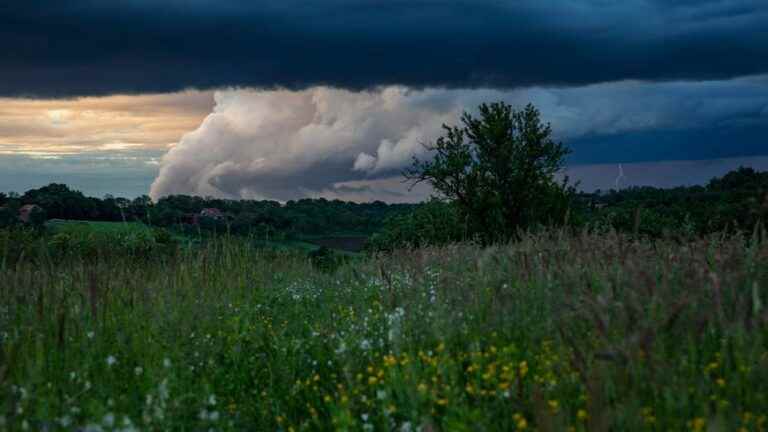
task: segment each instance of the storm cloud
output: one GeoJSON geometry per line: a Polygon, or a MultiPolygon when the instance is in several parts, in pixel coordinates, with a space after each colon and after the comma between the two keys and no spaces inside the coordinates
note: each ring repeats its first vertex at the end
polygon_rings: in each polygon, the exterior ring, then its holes
{"type": "Polygon", "coordinates": [[[31,0],[2,2],[0,12],[0,96],[58,97],[123,93],[166,92],[189,88],[219,88],[227,86],[302,89],[320,85],[350,89],[366,89],[387,85],[404,85],[413,88],[442,87],[456,88],[550,86],[570,86],[624,80],[712,80],[768,73],[768,11],[763,0],[632,0],[613,2],[598,0],[564,0],[552,3],[535,0],[333,0],[315,1],[281,0],[251,2],[232,0],[115,0],[31,0]]]}
{"type": "Polygon", "coordinates": [[[264,198],[283,200],[317,196],[339,197],[349,193],[393,200],[405,189],[398,174],[416,156],[427,157],[423,144],[439,137],[442,123],[455,124],[463,110],[473,111],[481,102],[502,100],[519,108],[531,101],[542,111],[544,119],[552,123],[556,137],[573,148],[572,164],[619,163],[672,159],[680,160],[717,159],[765,154],[768,125],[768,87],[765,75],[745,78],[702,82],[680,81],[656,83],[629,81],[565,88],[540,86],[510,90],[425,88],[415,89],[402,86],[388,86],[357,92],[320,86],[298,91],[283,90],[267,91],[237,89],[215,92],[215,108],[198,129],[185,135],[162,159],[159,174],[150,191],[154,198],[178,193],[227,197],[264,198]],[[659,145],[625,138],[653,134],[670,136],[659,145]],[[601,146],[604,140],[617,142],[608,153],[601,146]]]}

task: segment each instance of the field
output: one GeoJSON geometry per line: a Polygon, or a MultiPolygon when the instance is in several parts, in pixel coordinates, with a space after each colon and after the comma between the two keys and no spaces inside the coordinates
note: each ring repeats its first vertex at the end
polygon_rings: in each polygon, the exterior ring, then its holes
{"type": "Polygon", "coordinates": [[[116,236],[150,232],[152,230],[146,225],[139,222],[109,222],[87,221],[79,221],[54,219],[47,222],[45,226],[57,233],[65,233],[75,235],[86,235],[91,234],[116,236]]]}
{"type": "Polygon", "coordinates": [[[768,244],[759,236],[712,237],[688,243],[640,240],[610,232],[601,234],[553,232],[528,236],[508,246],[481,248],[470,244],[414,250],[356,260],[332,272],[313,267],[304,253],[259,249],[233,237],[148,260],[114,254],[91,259],[5,263],[0,269],[0,430],[395,430],[400,431],[585,430],[767,430],[768,339],[765,288],[768,284],[768,244]]]}

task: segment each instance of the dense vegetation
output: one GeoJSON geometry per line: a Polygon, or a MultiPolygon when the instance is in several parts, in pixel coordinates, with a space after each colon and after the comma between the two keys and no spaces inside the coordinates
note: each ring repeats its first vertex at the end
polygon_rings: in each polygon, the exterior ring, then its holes
{"type": "MultiPolygon", "coordinates": [[[[719,178],[712,179],[707,185],[663,189],[651,187],[632,187],[620,190],[600,191],[575,194],[571,200],[569,209],[561,224],[577,230],[587,228],[606,231],[614,230],[650,238],[694,239],[698,236],[720,233],[751,232],[759,225],[768,221],[768,173],[742,167],[719,178]]],[[[381,231],[372,237],[370,247],[376,250],[391,250],[402,247],[430,244],[448,244],[452,242],[476,239],[466,225],[454,203],[443,201],[432,201],[417,207],[411,212],[389,218],[381,231]]],[[[538,229],[535,225],[528,229],[538,229]]]]}
{"type": "Polygon", "coordinates": [[[0,193],[0,223],[0,227],[14,221],[19,208],[26,204],[36,204],[44,209],[49,219],[128,222],[139,222],[154,226],[176,228],[192,222],[192,216],[199,214],[204,208],[216,208],[224,214],[223,227],[231,232],[239,234],[262,234],[276,232],[290,235],[341,233],[370,233],[379,229],[385,219],[389,216],[406,212],[414,206],[406,204],[389,204],[379,201],[368,203],[343,202],[339,200],[313,199],[302,199],[281,204],[275,201],[230,200],[181,195],[168,196],[154,202],[146,195],[132,200],[107,196],[103,198],[87,197],[63,184],[54,183],[37,189],[32,189],[22,195],[0,193]]]}
{"type": "Polygon", "coordinates": [[[434,190],[451,202],[468,235],[485,243],[502,242],[515,237],[520,229],[526,229],[536,225],[550,225],[562,223],[569,206],[574,189],[567,184],[567,178],[560,184],[555,179],[555,174],[563,168],[565,156],[570,152],[564,145],[553,141],[551,127],[542,123],[539,111],[530,104],[520,111],[516,111],[506,103],[480,104],[478,117],[465,112],[461,118],[462,126],[443,126],[446,134],[427,146],[431,156],[426,160],[414,159],[413,166],[403,174],[414,183],[428,182],[434,190]]]}
{"type": "Polygon", "coordinates": [[[332,273],[314,268],[303,255],[257,249],[233,236],[147,262],[117,255],[92,260],[73,257],[65,262],[7,263],[0,267],[0,428],[11,430],[340,430],[593,430],[765,430],[768,401],[763,384],[768,378],[767,322],[768,246],[763,236],[707,237],[688,243],[642,240],[613,232],[570,235],[564,231],[522,236],[515,244],[486,248],[467,245],[420,249],[343,265],[332,273]]]}

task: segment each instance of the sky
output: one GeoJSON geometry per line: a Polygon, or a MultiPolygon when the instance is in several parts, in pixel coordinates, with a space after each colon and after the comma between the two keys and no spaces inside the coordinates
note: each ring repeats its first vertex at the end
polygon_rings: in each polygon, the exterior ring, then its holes
{"type": "Polygon", "coordinates": [[[427,158],[423,144],[439,138],[442,124],[456,124],[462,111],[474,112],[480,103],[502,100],[519,108],[532,102],[552,126],[555,138],[572,148],[565,172],[589,190],[645,184],[662,187],[701,183],[742,165],[768,170],[768,7],[763,0],[415,0],[240,0],[25,0],[0,3],[0,125],[0,191],[21,191],[53,182],[67,183],[89,195],[139,196],[147,193],[156,199],[171,194],[282,200],[317,196],[350,200],[419,201],[432,192],[424,187],[409,189],[399,174],[415,157],[427,158]]]}

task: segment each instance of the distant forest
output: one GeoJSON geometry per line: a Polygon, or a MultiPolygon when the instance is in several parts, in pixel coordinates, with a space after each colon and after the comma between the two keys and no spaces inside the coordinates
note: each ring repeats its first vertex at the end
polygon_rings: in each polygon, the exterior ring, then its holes
{"type": "Polygon", "coordinates": [[[53,183],[37,189],[30,190],[21,195],[13,193],[0,193],[0,205],[8,214],[15,215],[22,206],[32,204],[41,207],[47,219],[142,222],[149,225],[164,227],[181,227],[199,222],[202,226],[224,228],[239,234],[247,234],[255,231],[274,230],[282,233],[306,235],[348,232],[362,234],[369,234],[380,229],[385,219],[394,215],[411,211],[415,204],[389,204],[379,201],[360,203],[323,199],[303,199],[281,203],[276,201],[234,200],[182,195],[167,196],[154,202],[146,195],[131,200],[108,195],[103,198],[88,197],[64,184],[53,183]],[[199,217],[203,209],[217,209],[222,217],[199,217]]]}
{"type": "MultiPolygon", "coordinates": [[[[41,207],[46,219],[101,221],[139,221],[148,225],[181,229],[187,227],[224,229],[236,234],[255,234],[274,232],[289,236],[318,235],[349,233],[368,235],[390,230],[401,244],[424,235],[427,244],[430,236],[418,230],[430,230],[445,237],[446,242],[461,239],[460,221],[452,220],[451,204],[435,200],[420,204],[388,204],[383,202],[359,203],[322,199],[303,199],[282,203],[275,201],[233,200],[181,195],[168,196],[154,202],[147,196],[130,199],[107,196],[100,198],[88,197],[64,184],[55,183],[21,194],[0,192],[0,226],[17,223],[19,209],[28,204],[41,207]],[[201,216],[205,209],[217,209],[215,217],[201,216]]],[[[759,172],[749,168],[739,168],[704,185],[663,189],[651,187],[631,187],[627,189],[576,193],[566,225],[612,228],[655,237],[671,234],[697,235],[733,229],[749,229],[768,218],[768,172],[759,172]]]]}

